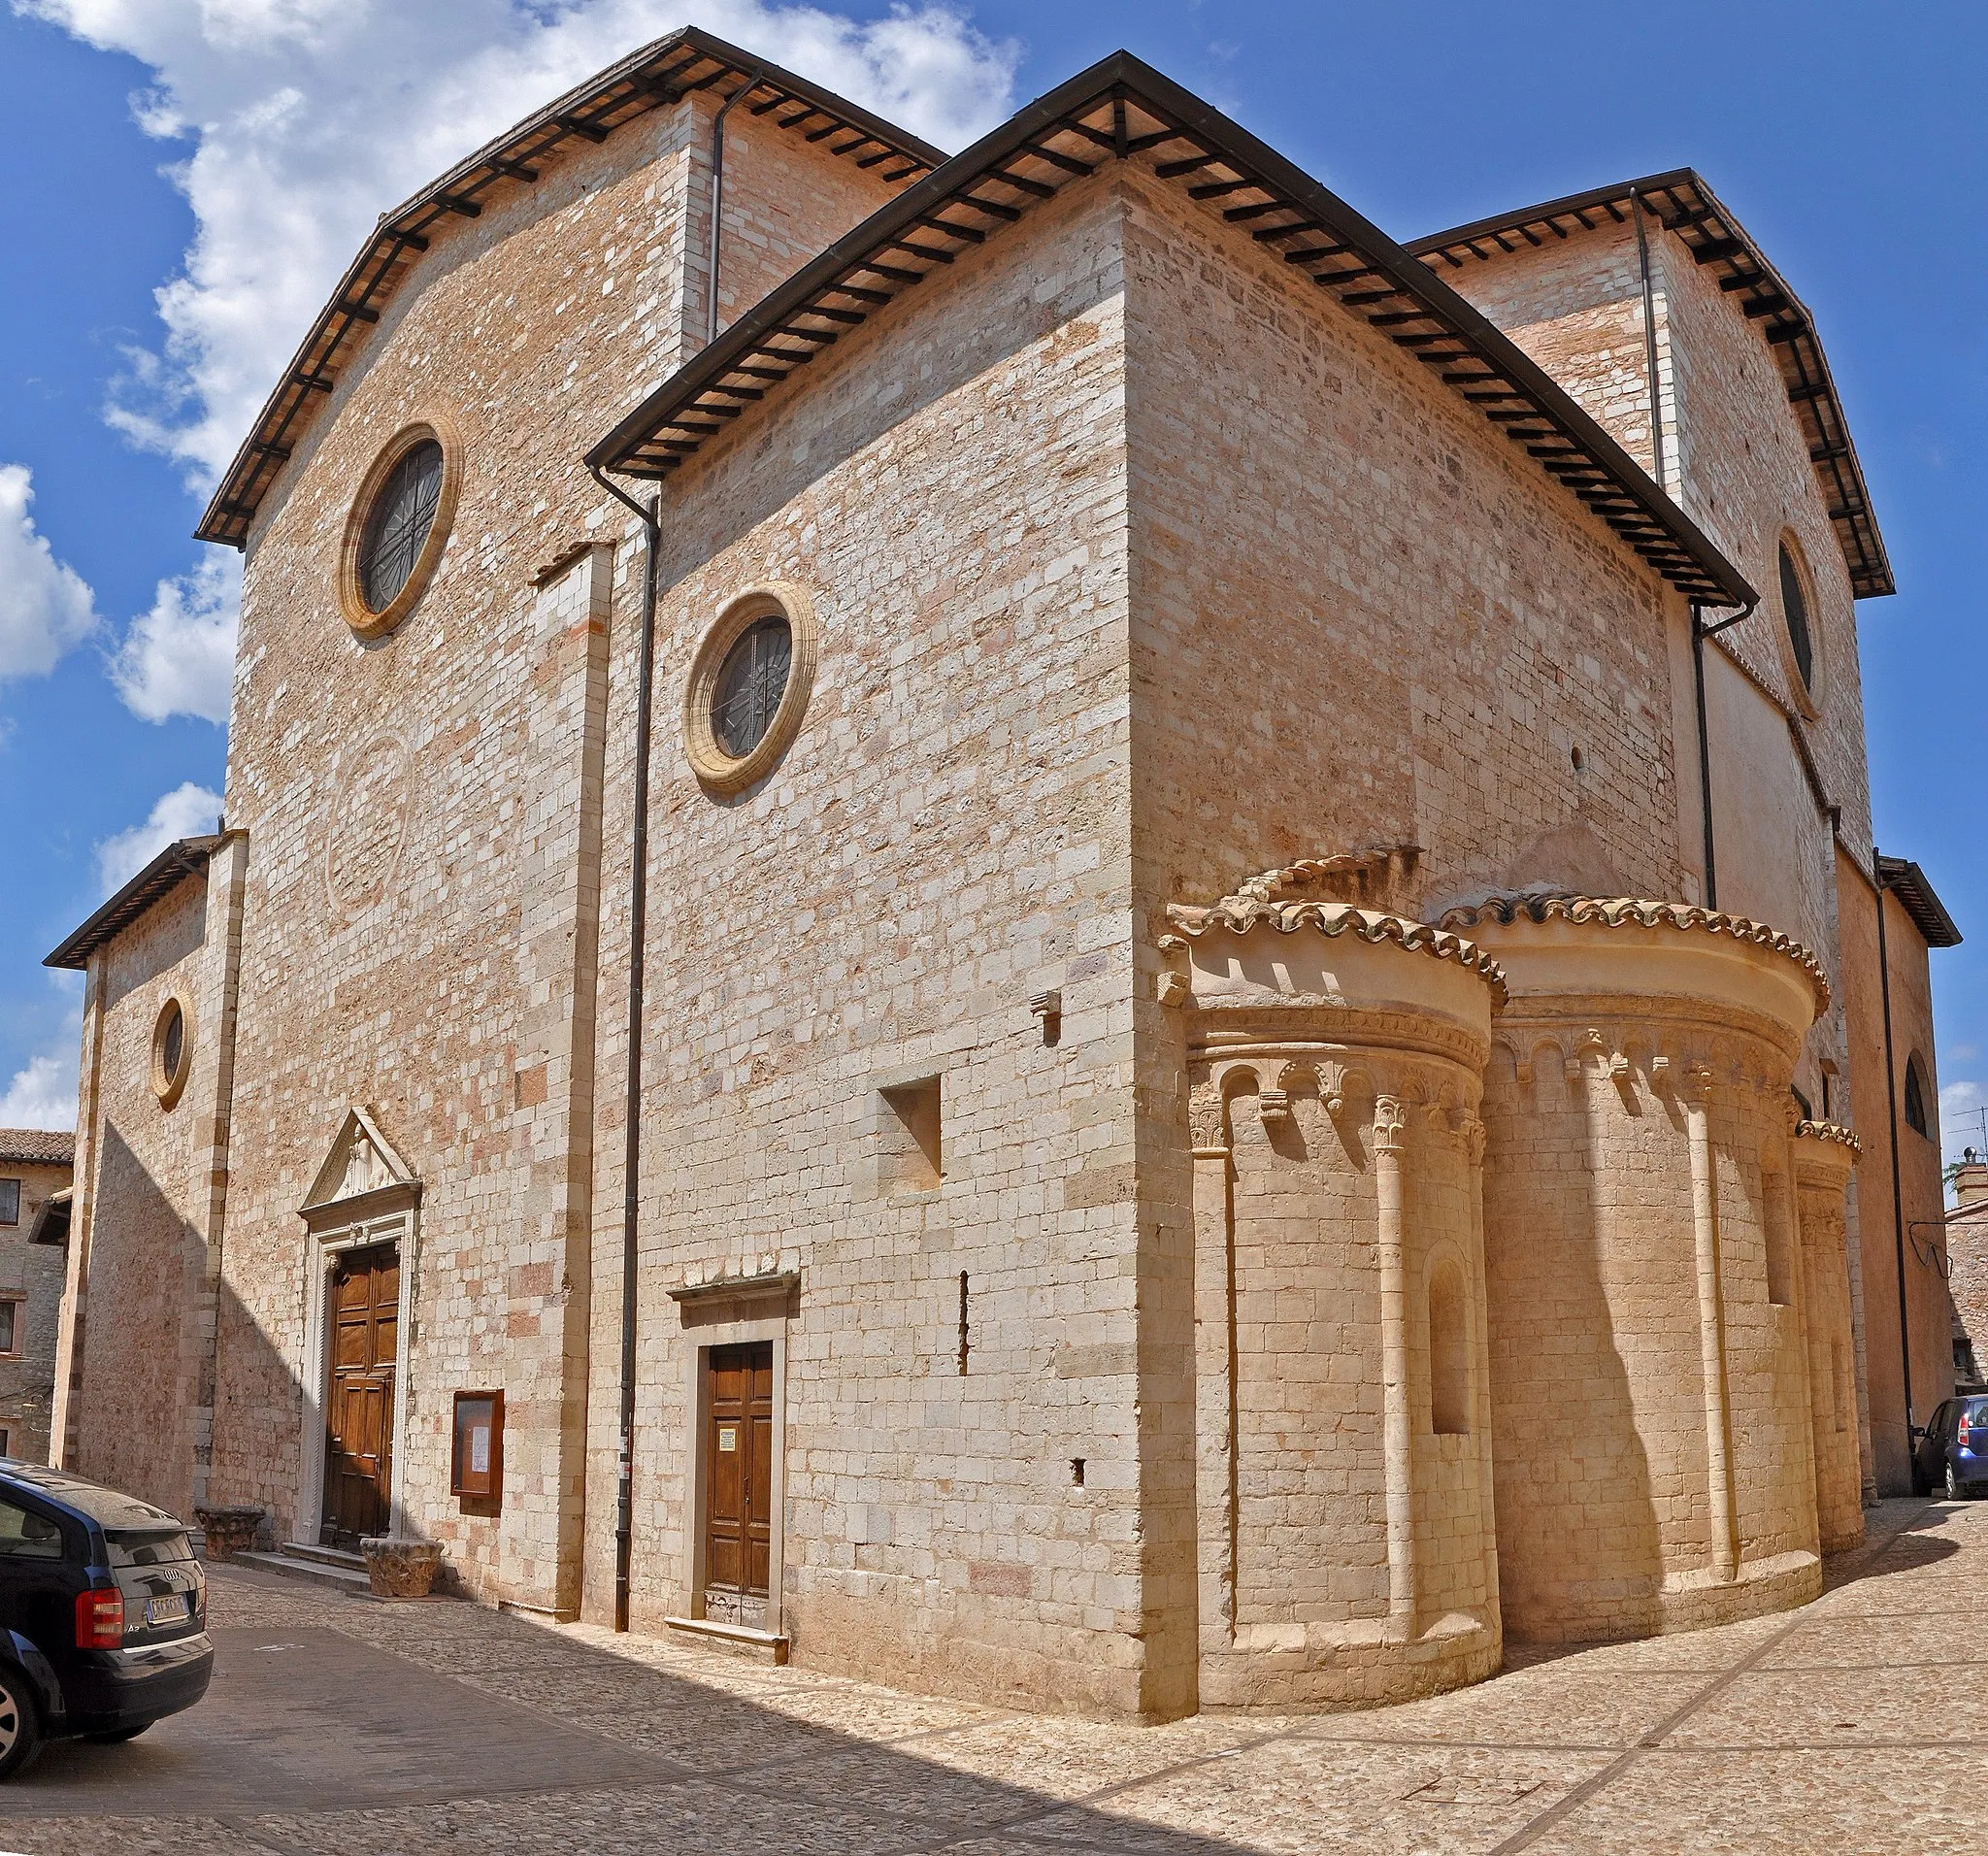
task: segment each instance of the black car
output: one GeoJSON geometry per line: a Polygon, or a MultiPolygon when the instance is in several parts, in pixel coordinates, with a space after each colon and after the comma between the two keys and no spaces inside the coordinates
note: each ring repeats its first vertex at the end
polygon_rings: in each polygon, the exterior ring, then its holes
{"type": "Polygon", "coordinates": [[[21,1770],[47,1739],[75,1737],[120,1742],[203,1698],[212,1677],[213,1648],[206,1631],[206,1580],[182,1522],[160,1509],[62,1472],[0,1458],[0,1779],[21,1770]]]}
{"type": "Polygon", "coordinates": [[[1962,1395],[1939,1405],[1926,1427],[1919,1431],[1911,1464],[1914,1494],[1942,1491],[1948,1499],[1965,1499],[1972,1486],[1988,1481],[1988,1396],[1962,1395]]]}

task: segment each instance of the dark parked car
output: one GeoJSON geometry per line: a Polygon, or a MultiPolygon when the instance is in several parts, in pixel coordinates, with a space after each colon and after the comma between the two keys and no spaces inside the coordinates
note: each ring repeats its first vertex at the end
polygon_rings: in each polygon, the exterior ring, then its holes
{"type": "Polygon", "coordinates": [[[190,1707],[204,1696],[212,1676],[213,1649],[206,1632],[206,1580],[182,1522],[163,1510],[56,1470],[0,1458],[0,1779],[21,1770],[48,1739],[73,1737],[116,1742],[134,1738],[163,1716],[190,1707]]]}
{"type": "Polygon", "coordinates": [[[1940,1405],[1917,1438],[1912,1464],[1913,1492],[1921,1495],[1941,1489],[1948,1499],[1963,1499],[1973,1484],[1988,1483],[1988,1396],[1971,1395],[1954,1398],[1940,1405]]]}

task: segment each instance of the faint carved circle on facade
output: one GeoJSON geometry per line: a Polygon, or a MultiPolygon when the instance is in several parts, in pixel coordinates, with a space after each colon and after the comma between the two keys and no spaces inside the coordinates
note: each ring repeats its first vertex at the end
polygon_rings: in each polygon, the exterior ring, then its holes
{"type": "Polygon", "coordinates": [[[804,588],[790,581],[766,581],[746,588],[728,602],[698,645],[685,692],[682,725],[685,753],[702,785],[714,796],[730,796],[752,786],[769,773],[798,733],[812,686],[819,636],[812,600],[804,588]]]}
{"type": "Polygon", "coordinates": [[[326,855],[326,889],[334,910],[350,916],[372,907],[383,897],[398,868],[408,833],[413,794],[413,756],[406,743],[392,731],[380,731],[346,757],[337,772],[326,855]]]}
{"type": "Polygon", "coordinates": [[[1774,585],[1782,621],[1777,634],[1784,671],[1797,707],[1810,719],[1818,716],[1827,692],[1826,652],[1814,583],[1800,543],[1792,533],[1784,531],[1778,541],[1774,585]]]}
{"type": "Polygon", "coordinates": [[[190,1071],[192,1035],[191,1013],[187,1001],[178,993],[167,996],[155,1019],[150,1048],[151,1085],[162,1109],[171,1110],[182,1096],[190,1071]]]}
{"type": "Polygon", "coordinates": [[[430,582],[447,541],[462,479],[462,446],[453,424],[441,413],[431,413],[402,428],[379,453],[354,497],[346,525],[338,576],[339,596],[345,620],[359,638],[372,641],[388,635],[404,620],[430,582]]]}

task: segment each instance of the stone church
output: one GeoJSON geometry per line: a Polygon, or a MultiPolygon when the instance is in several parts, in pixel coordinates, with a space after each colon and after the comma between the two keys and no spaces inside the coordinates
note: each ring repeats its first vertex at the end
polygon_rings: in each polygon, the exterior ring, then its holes
{"type": "Polygon", "coordinates": [[[451,1589],[526,1611],[692,1634],[910,1686],[1114,1715],[1386,1701],[1486,1675],[1511,1638],[1587,1641],[1695,1627],[1806,1601],[1952,1376],[1938,1252],[1903,1240],[1940,1201],[1927,949],[1958,938],[1919,867],[1872,845],[1854,606],[1893,580],[1812,318],[1736,217],[1688,169],[1601,188],[1402,246],[1241,126],[1126,53],[1082,72],[954,158],[752,54],[685,30],[601,72],[380,218],[245,441],[199,532],[247,555],[223,825],[165,851],[50,957],[88,975],[56,1448],[66,1463],[178,1508],[253,1506],[277,1549],[402,1535],[441,1543],[451,1589]]]}

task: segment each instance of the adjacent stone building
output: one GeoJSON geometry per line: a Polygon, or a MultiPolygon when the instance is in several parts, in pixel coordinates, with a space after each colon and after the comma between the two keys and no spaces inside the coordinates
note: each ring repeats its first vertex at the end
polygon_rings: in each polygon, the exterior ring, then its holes
{"type": "Polygon", "coordinates": [[[0,1129],[0,1455],[39,1464],[50,1462],[50,1428],[75,1143],[72,1135],[29,1129],[0,1129]]]}
{"type": "Polygon", "coordinates": [[[200,533],[248,553],[223,829],[171,848],[52,956],[87,972],[79,1200],[58,1423],[66,1461],[171,1505],[254,1504],[281,1541],[338,1545],[390,1531],[441,1541],[459,1588],[526,1609],[716,1635],[900,1683],[1102,1713],[1340,1704],[1418,1694],[1494,1671],[1508,1633],[1565,1640],[1693,1627],[1806,1599],[1904,1441],[1872,1327],[1894,1198],[1854,1163],[1887,1117],[1859,1039],[1899,1055],[1898,994],[1923,997],[1926,939],[1871,845],[1853,599],[1890,590],[1889,570],[1808,315],[1696,175],[1664,176],[1405,248],[1203,102],[1124,53],[1076,77],[955,159],[752,57],[690,31],[635,53],[383,216],[219,488],[200,533]]]}

